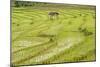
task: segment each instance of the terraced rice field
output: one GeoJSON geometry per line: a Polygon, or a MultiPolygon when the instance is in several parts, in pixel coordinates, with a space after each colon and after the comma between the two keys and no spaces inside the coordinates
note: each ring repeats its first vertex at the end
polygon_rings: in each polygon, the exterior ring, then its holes
{"type": "Polygon", "coordinates": [[[94,61],[95,59],[95,9],[81,9],[77,8],[71,9],[73,8],[67,8],[64,6],[66,8],[58,7],[29,7],[18,7],[20,8],[13,7],[12,12],[12,64],[15,65],[21,65],[40,64],[46,64],[57,63],[70,62],[89,61],[94,61]],[[49,19],[48,13],[53,11],[58,12],[59,12],[59,18],[55,18],[52,20],[49,19]]]}

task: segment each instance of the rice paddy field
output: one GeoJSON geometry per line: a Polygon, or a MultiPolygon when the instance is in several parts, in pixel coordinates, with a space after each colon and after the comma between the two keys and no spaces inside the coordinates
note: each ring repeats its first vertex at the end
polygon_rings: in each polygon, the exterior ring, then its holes
{"type": "Polygon", "coordinates": [[[61,8],[60,5],[52,6],[50,6],[55,4],[51,4],[51,5],[42,6],[28,7],[12,7],[12,45],[12,52],[11,50],[12,56],[12,60],[11,61],[13,65],[27,65],[44,64],[48,64],[73,62],[78,62],[91,61],[95,61],[95,23],[95,7],[94,9],[90,9],[85,6],[85,8],[79,8],[80,6],[75,7],[75,8],[72,6],[68,7],[65,5],[61,5],[61,8]],[[59,13],[58,18],[55,17],[51,20],[48,14],[49,12],[53,12],[51,11],[57,12],[59,13]]]}

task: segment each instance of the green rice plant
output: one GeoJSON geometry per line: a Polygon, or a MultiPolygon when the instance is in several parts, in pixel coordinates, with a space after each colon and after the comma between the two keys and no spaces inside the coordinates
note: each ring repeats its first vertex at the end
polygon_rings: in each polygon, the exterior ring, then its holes
{"type": "Polygon", "coordinates": [[[35,6],[33,7],[29,6],[21,7],[11,7],[13,8],[12,11],[12,64],[15,66],[35,64],[49,64],[54,63],[71,62],[90,61],[94,61],[95,59],[95,16],[95,10],[90,7],[94,7],[92,6],[78,6],[74,7],[66,5],[61,4],[50,4],[46,3],[45,5],[41,3],[34,3],[35,6]],[[49,19],[48,13],[53,11],[59,13],[59,18],[52,20],[49,19]],[[86,8],[91,8],[91,10],[89,9],[86,8]],[[36,5],[37,4],[39,5],[36,5]]]}

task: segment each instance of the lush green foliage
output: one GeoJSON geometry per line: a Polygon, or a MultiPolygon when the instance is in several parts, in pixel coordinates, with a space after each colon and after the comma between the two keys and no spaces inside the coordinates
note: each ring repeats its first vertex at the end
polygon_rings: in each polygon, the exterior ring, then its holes
{"type": "Polygon", "coordinates": [[[95,9],[86,9],[88,8],[93,8],[89,6],[86,8],[86,6],[84,6],[85,8],[80,8],[80,6],[74,7],[64,5],[60,4],[62,5],[47,4],[44,8],[44,5],[43,5],[31,7],[13,7],[12,12],[12,63],[15,65],[20,65],[39,64],[46,64],[55,63],[70,62],[89,61],[94,61],[95,59],[95,9]],[[59,14],[59,18],[55,18],[52,20],[49,18],[48,13],[53,11],[58,12],[59,14]]]}

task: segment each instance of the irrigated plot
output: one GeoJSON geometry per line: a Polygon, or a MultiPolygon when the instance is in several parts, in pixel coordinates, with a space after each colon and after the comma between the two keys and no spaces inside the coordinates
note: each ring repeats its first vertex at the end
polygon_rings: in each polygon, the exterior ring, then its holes
{"type": "Polygon", "coordinates": [[[93,61],[95,60],[95,7],[94,6],[81,6],[83,7],[77,6],[76,7],[60,4],[51,4],[45,3],[47,4],[38,5],[31,7],[13,7],[12,12],[12,64],[15,65],[21,65],[40,64],[46,64],[57,63],[70,62],[89,61],[93,61]],[[55,5],[57,6],[52,6],[55,5]]]}

